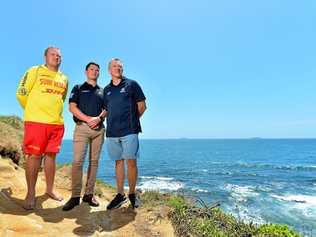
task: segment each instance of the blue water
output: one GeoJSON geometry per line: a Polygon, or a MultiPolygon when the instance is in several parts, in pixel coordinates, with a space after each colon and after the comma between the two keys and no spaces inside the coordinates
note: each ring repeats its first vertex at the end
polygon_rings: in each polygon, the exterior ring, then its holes
{"type": "MultiPolygon", "coordinates": [[[[316,139],[213,139],[209,140],[189,139],[175,139],[173,140],[141,140],[141,157],[139,161],[139,176],[138,188],[143,189],[149,189],[173,192],[180,192],[201,198],[208,203],[220,201],[222,208],[239,218],[260,223],[285,223],[305,234],[311,236],[311,231],[316,232],[316,139]]],[[[97,177],[115,186],[114,163],[109,159],[104,146],[97,177]]],[[[61,153],[58,158],[58,163],[69,163],[72,159],[72,144],[70,140],[64,140],[61,153]]]]}

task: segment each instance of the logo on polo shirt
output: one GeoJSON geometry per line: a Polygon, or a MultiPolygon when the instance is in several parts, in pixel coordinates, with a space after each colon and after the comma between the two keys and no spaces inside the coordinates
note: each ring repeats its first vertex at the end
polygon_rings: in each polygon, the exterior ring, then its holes
{"type": "Polygon", "coordinates": [[[108,91],[107,94],[108,96],[111,95],[111,91],[108,91]]]}
{"type": "Polygon", "coordinates": [[[83,93],[90,92],[90,90],[82,90],[81,92],[83,93]]]}
{"type": "Polygon", "coordinates": [[[120,91],[120,93],[126,93],[125,87],[123,87],[120,91]]]}

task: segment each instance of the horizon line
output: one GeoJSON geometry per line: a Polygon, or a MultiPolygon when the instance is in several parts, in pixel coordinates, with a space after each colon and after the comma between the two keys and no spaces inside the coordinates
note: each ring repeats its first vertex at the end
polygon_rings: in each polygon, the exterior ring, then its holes
{"type": "MultiPolygon", "coordinates": [[[[244,137],[236,138],[231,138],[227,137],[221,138],[195,138],[185,137],[181,137],[179,138],[138,138],[141,140],[283,140],[304,140],[302,139],[308,140],[312,140],[316,139],[316,137],[252,137],[242,138],[244,137]]],[[[71,138],[63,138],[63,140],[74,140],[71,138]]],[[[106,137],[105,138],[106,140],[106,137]]]]}

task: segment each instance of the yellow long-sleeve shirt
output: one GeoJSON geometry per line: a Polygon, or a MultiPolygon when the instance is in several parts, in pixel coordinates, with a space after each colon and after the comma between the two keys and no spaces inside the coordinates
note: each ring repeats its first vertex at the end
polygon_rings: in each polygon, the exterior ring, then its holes
{"type": "Polygon", "coordinates": [[[45,65],[41,65],[32,67],[28,70],[26,72],[22,78],[17,89],[16,95],[19,102],[24,110],[24,121],[29,121],[42,123],[49,124],[58,124],[62,125],[64,123],[62,114],[63,110],[63,103],[65,99],[67,93],[68,85],[68,80],[66,76],[62,73],[49,70],[45,65]]]}

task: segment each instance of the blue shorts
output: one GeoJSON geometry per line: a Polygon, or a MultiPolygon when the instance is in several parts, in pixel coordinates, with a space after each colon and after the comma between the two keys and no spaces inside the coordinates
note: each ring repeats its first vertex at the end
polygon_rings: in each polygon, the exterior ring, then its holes
{"type": "Polygon", "coordinates": [[[126,159],[124,160],[131,159],[137,159],[139,156],[139,145],[138,134],[132,134],[121,137],[107,137],[106,140],[107,150],[109,155],[112,160],[119,160],[126,159]]]}

